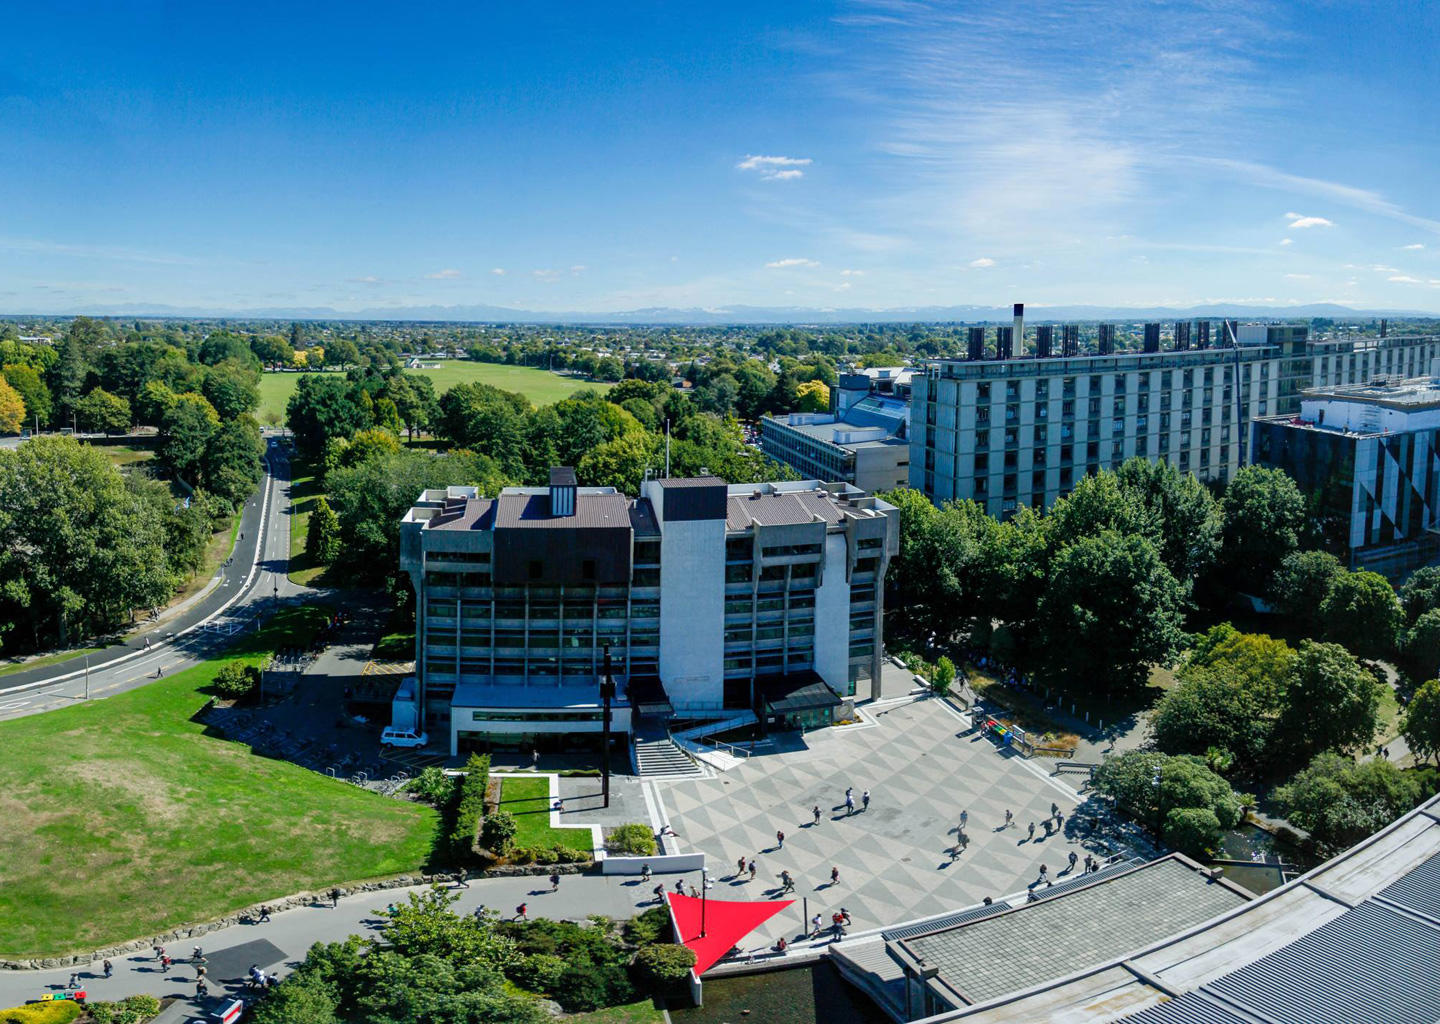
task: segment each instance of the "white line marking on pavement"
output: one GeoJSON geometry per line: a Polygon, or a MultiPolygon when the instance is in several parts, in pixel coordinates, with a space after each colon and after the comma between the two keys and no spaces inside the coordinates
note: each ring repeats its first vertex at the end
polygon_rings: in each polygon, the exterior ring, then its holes
{"type": "Polygon", "coordinates": [[[24,707],[33,702],[27,700],[14,701],[4,704],[0,704],[0,711],[12,710],[24,707]]]}

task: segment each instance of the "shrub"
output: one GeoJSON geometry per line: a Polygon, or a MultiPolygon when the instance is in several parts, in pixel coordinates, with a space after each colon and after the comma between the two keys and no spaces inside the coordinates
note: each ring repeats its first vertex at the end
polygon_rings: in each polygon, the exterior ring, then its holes
{"type": "Polygon", "coordinates": [[[685,978],[696,963],[696,954],[685,945],[663,943],[645,946],[637,952],[632,963],[637,983],[648,989],[664,988],[685,978]]]}
{"type": "Polygon", "coordinates": [[[637,856],[655,856],[657,848],[652,829],[647,824],[633,823],[621,826],[613,831],[606,844],[612,852],[622,853],[637,856]]]}
{"type": "Polygon", "coordinates": [[[1222,830],[1218,819],[1212,809],[1201,807],[1172,808],[1167,814],[1164,827],[1164,838],[1167,843],[1184,854],[1198,860],[1205,860],[1219,844],[1222,830]]]}
{"type": "Polygon", "coordinates": [[[567,1013],[588,1012],[602,1007],[624,1004],[635,1000],[636,992],[625,967],[618,963],[596,963],[592,961],[578,960],[570,963],[549,992],[567,1013]]]}
{"type": "Polygon", "coordinates": [[[488,787],[490,763],[488,755],[472,754],[466,765],[466,774],[456,788],[456,803],[449,839],[452,852],[458,859],[467,859],[472,852],[480,820],[484,812],[485,796],[488,787]]]}
{"type": "Polygon", "coordinates": [[[566,960],[554,954],[538,953],[523,958],[507,972],[509,976],[517,985],[531,992],[548,992],[552,990],[567,968],[566,960]]]}
{"type": "Polygon", "coordinates": [[[216,674],[212,682],[212,688],[222,697],[236,699],[246,696],[258,686],[260,678],[260,670],[253,666],[249,666],[239,662],[230,662],[222,667],[216,674]]]}
{"type": "Polygon", "coordinates": [[[149,995],[134,995],[118,1002],[100,1002],[88,1003],[87,1007],[92,1024],[142,1024],[159,1014],[161,1008],[159,1000],[149,995]]]}
{"type": "Polygon", "coordinates": [[[78,1018],[82,1012],[80,1005],[72,1000],[62,1000],[32,1004],[0,1011],[0,1024],[68,1024],[78,1018]]]}
{"type": "Polygon", "coordinates": [[[407,786],[408,790],[426,802],[436,806],[444,806],[454,798],[456,785],[453,777],[446,775],[443,769],[438,766],[427,766],[407,786]]]}
{"type": "Polygon", "coordinates": [[[518,830],[518,826],[513,816],[509,812],[501,810],[485,817],[480,828],[480,842],[483,847],[499,855],[503,855],[507,853],[518,830]]]}
{"type": "Polygon", "coordinates": [[[668,938],[671,933],[671,924],[668,910],[663,907],[653,907],[628,920],[622,925],[622,935],[627,942],[637,946],[647,946],[661,941],[662,937],[668,938]]]}

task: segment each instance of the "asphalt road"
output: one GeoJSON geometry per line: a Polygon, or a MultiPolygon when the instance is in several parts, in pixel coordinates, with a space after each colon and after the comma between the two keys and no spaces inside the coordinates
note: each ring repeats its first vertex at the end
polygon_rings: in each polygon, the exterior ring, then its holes
{"type": "Polygon", "coordinates": [[[290,583],[287,575],[289,552],[289,462],[277,438],[270,438],[265,459],[266,472],[260,488],[242,511],[240,533],[230,564],[222,567],[213,586],[174,614],[128,635],[124,641],[97,653],[0,677],[0,719],[37,713],[86,699],[107,696],[153,682],[159,669],[167,675],[201,662],[229,643],[230,637],[215,628],[248,619],[305,590],[290,583]]]}

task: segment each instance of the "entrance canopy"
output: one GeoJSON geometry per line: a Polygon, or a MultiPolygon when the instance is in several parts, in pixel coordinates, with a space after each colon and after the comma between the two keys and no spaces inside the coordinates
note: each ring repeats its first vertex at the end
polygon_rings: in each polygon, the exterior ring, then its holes
{"type": "Polygon", "coordinates": [[[626,698],[637,714],[667,717],[674,714],[674,709],[659,677],[651,675],[629,677],[626,688],[626,698]]]}
{"type": "Polygon", "coordinates": [[[704,899],[668,892],[667,896],[682,942],[696,954],[697,960],[694,970],[698,976],[720,960],[748,934],[775,914],[793,904],[794,900],[757,902],[704,899]],[[705,934],[702,938],[702,902],[705,934]]]}
{"type": "Polygon", "coordinates": [[[791,714],[800,712],[836,708],[842,704],[842,700],[820,676],[812,671],[782,676],[761,677],[756,679],[756,690],[766,714],[791,714]]]}

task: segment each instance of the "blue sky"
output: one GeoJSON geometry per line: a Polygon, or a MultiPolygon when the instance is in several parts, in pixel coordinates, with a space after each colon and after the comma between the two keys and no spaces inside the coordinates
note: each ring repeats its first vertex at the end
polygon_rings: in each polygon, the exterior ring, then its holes
{"type": "Polygon", "coordinates": [[[1440,310],[1440,73],[1431,51],[1440,33],[1440,4],[1115,0],[930,3],[919,0],[809,0],[789,3],[319,4],[2,3],[7,42],[0,68],[0,311],[69,311],[145,303],[232,308],[330,306],[341,310],[422,304],[488,304],[547,310],[752,305],[884,307],[1008,303],[1188,304],[1235,301],[1440,310]]]}

